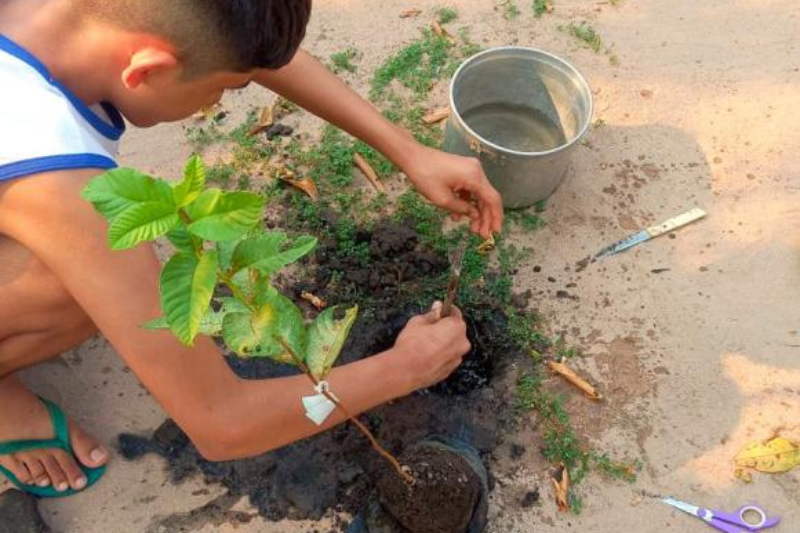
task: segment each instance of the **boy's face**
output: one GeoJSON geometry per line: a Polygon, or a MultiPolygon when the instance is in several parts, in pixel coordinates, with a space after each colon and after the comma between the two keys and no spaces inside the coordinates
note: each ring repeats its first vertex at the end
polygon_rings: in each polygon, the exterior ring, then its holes
{"type": "Polygon", "coordinates": [[[219,101],[226,90],[243,88],[252,81],[254,73],[219,72],[191,79],[183,79],[179,70],[175,69],[148,76],[147,81],[134,89],[126,89],[115,99],[114,103],[129,122],[138,127],[148,127],[164,122],[170,122],[187,118],[202,108],[213,105],[219,101]]]}

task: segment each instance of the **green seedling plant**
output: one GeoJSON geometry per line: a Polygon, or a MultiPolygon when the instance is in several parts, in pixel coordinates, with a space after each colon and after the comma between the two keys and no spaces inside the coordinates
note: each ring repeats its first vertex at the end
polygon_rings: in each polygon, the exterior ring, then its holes
{"type": "MultiPolygon", "coordinates": [[[[148,176],[130,168],[113,169],[91,180],[81,193],[109,223],[108,237],[111,250],[125,250],[165,236],[176,250],[165,264],[160,276],[159,291],[163,316],[143,325],[146,329],[168,329],[183,345],[192,346],[198,335],[220,337],[233,352],[242,357],[266,357],[280,363],[297,366],[316,385],[325,380],[339,355],[357,316],[358,307],[325,309],[308,326],[298,306],[278,290],[272,283],[273,276],[280,270],[309,254],[318,243],[315,237],[303,235],[291,240],[286,233],[264,230],[262,223],[266,201],[263,196],[245,191],[230,192],[206,187],[206,169],[199,157],[193,156],[187,163],[182,181],[174,184],[148,176]],[[216,294],[221,284],[230,295],[216,294]]],[[[323,387],[322,393],[342,411],[367,437],[378,452],[389,460],[403,478],[409,481],[409,475],[392,455],[382,448],[368,429],[347,411],[335,395],[323,387]]]]}

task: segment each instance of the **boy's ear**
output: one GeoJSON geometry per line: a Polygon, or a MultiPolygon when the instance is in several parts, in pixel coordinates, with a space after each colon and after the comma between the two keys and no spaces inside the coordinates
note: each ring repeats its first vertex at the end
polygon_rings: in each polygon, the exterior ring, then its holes
{"type": "Polygon", "coordinates": [[[134,89],[140,86],[153,73],[171,70],[179,67],[179,61],[173,54],[166,50],[154,47],[148,47],[137,50],[131,57],[129,64],[122,72],[122,80],[127,89],[134,89]]]}

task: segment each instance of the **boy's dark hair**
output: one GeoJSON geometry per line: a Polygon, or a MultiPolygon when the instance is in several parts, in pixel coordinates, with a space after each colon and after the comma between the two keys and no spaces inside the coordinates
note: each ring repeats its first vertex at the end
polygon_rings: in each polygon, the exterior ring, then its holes
{"type": "Polygon", "coordinates": [[[244,72],[259,68],[279,68],[290,62],[304,37],[311,10],[311,0],[71,0],[84,16],[109,23],[123,29],[156,35],[169,41],[176,49],[176,53],[190,76],[223,70],[244,72]]]}

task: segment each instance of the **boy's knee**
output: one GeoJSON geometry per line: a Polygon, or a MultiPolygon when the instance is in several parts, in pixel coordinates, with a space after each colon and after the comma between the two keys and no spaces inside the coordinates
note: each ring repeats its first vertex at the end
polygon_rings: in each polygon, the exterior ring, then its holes
{"type": "Polygon", "coordinates": [[[64,334],[77,343],[81,343],[87,340],[93,336],[98,332],[98,328],[78,304],[73,301],[73,307],[64,316],[64,320],[60,329],[64,334]]]}

